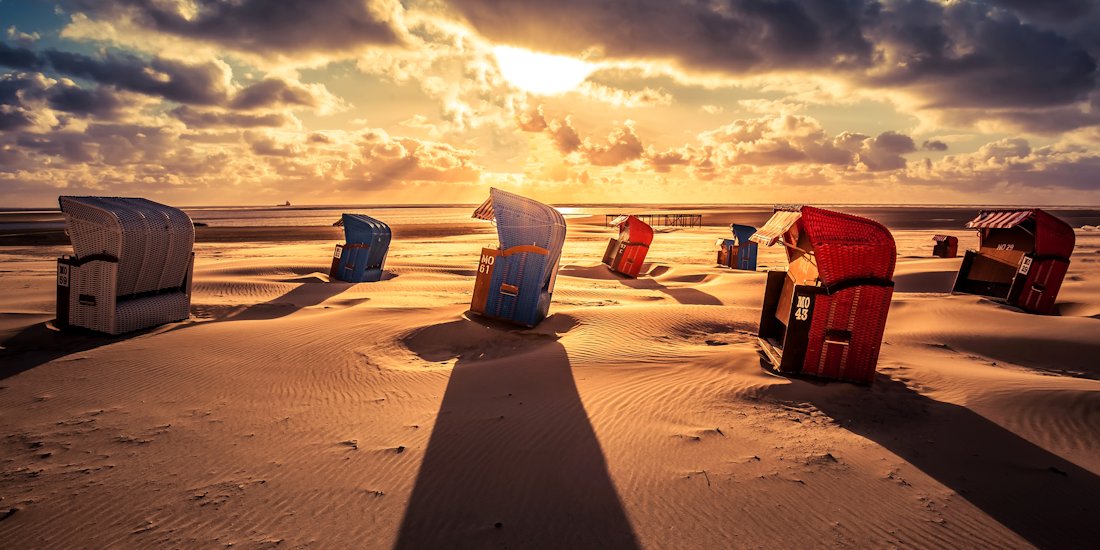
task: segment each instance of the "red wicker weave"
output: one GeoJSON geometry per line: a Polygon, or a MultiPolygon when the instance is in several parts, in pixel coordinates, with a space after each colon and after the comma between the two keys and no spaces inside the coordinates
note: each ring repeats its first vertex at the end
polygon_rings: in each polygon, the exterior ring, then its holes
{"type": "MultiPolygon", "coordinates": [[[[893,290],[892,277],[896,260],[896,249],[892,235],[885,227],[874,221],[846,214],[806,206],[791,210],[802,214],[782,236],[790,259],[799,253],[793,236],[801,232],[809,240],[818,274],[815,286],[799,284],[794,292],[809,301],[812,294],[812,306],[802,314],[791,313],[782,345],[778,347],[768,342],[767,326],[777,311],[767,311],[767,304],[775,302],[767,295],[761,321],[761,340],[778,371],[871,384],[873,380],[893,290]],[[793,328],[803,315],[809,316],[809,331],[793,328]]],[[[769,293],[775,294],[780,277],[769,279],[769,293]]]]}

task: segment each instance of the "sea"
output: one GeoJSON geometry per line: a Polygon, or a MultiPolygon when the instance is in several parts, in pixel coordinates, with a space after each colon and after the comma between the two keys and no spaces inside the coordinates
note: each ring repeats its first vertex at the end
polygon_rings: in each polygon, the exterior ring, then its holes
{"type": "MultiPolygon", "coordinates": [[[[344,212],[366,214],[392,225],[421,225],[470,223],[475,204],[448,205],[351,206],[343,205],[275,206],[202,206],[182,207],[198,225],[213,227],[316,227],[333,225],[344,212]]],[[[600,223],[619,214],[699,214],[704,226],[720,226],[736,223],[760,226],[769,218],[774,205],[718,205],[587,204],[556,206],[569,221],[600,223]]],[[[984,207],[960,205],[852,205],[820,205],[820,206],[878,220],[892,229],[961,229],[984,207]]],[[[64,221],[58,209],[0,209],[0,232],[6,233],[64,229],[64,221]]],[[[1054,206],[1044,208],[1076,228],[1092,229],[1100,225],[1100,207],[1054,206]]],[[[1018,208],[999,206],[994,209],[1018,208]]]]}

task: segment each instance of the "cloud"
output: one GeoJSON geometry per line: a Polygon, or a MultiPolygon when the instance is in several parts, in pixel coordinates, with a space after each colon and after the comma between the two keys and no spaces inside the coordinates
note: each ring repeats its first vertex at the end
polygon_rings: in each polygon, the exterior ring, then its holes
{"type": "Polygon", "coordinates": [[[99,83],[143,94],[158,96],[181,103],[203,105],[215,105],[223,103],[228,94],[231,72],[226,64],[215,61],[192,64],[170,59],[154,58],[148,62],[132,54],[118,54],[108,53],[98,58],[78,53],[48,50],[42,55],[56,71],[73,77],[90,79],[99,83]]]}
{"type": "Polygon", "coordinates": [[[515,0],[451,0],[450,4],[482,34],[496,41],[521,45],[534,49],[575,55],[594,49],[611,58],[640,59],[674,59],[682,65],[697,69],[743,73],[800,67],[844,67],[869,63],[874,49],[861,33],[864,21],[874,15],[873,3],[856,0],[819,0],[804,2],[762,2],[751,0],[733,0],[726,2],[669,2],[662,0],[637,0],[629,3],[606,0],[561,0],[554,2],[515,0]]]}
{"type": "Polygon", "coordinates": [[[333,110],[337,106],[341,104],[340,100],[331,94],[322,84],[304,84],[273,77],[269,77],[248,86],[235,95],[228,105],[235,109],[252,110],[282,106],[297,106],[318,109],[324,112],[333,110]]]}
{"type": "Polygon", "coordinates": [[[622,127],[612,131],[604,143],[594,143],[586,141],[582,149],[584,158],[591,164],[595,166],[616,166],[626,162],[640,158],[644,152],[644,148],[632,125],[628,123],[622,127]]]}
{"type": "Polygon", "coordinates": [[[355,168],[364,181],[374,184],[387,185],[397,182],[476,182],[481,176],[481,169],[472,161],[473,153],[441,143],[423,141],[410,138],[393,138],[381,129],[374,129],[363,133],[359,146],[361,156],[355,168]]]}
{"type": "Polygon", "coordinates": [[[582,142],[576,130],[572,125],[571,117],[567,117],[560,121],[555,121],[548,124],[547,130],[556,148],[563,154],[568,154],[576,151],[581,147],[582,142]]]}
{"type": "MultiPolygon", "coordinates": [[[[1027,2],[1023,0],[979,0],[952,2],[929,0],[847,0],[680,2],[657,0],[563,0],[552,2],[529,0],[451,0],[452,7],[483,35],[495,41],[620,64],[644,67],[651,73],[672,70],[743,82],[751,78],[818,78],[874,97],[875,89],[896,92],[889,97],[909,112],[941,113],[946,121],[1009,121],[1029,130],[1045,122],[1049,133],[1077,127],[1071,114],[1086,115],[1087,125],[1100,124],[1085,104],[1097,85],[1097,58],[1100,54],[1100,9],[1093,3],[1077,0],[1054,2],[1027,2]],[[1029,110],[1066,108],[1056,120],[1023,117],[1029,110]]],[[[840,93],[834,100],[841,101],[852,94],[840,93]]]]}
{"type": "MultiPolygon", "coordinates": [[[[208,1],[189,3],[173,3],[154,0],[70,0],[66,3],[71,12],[80,16],[73,19],[79,25],[100,22],[122,28],[174,36],[182,39],[211,44],[261,57],[286,58],[311,54],[351,56],[369,46],[401,44],[405,32],[402,23],[403,7],[395,0],[283,0],[276,2],[264,0],[208,1]]],[[[72,33],[84,35],[78,27],[72,33]]]]}
{"type": "Polygon", "coordinates": [[[906,167],[906,160],[902,155],[914,152],[918,149],[911,137],[891,131],[887,131],[874,138],[863,139],[858,155],[859,162],[870,171],[877,171],[898,170],[906,167]]]}
{"type": "Polygon", "coordinates": [[[219,127],[230,128],[282,127],[292,123],[294,119],[289,115],[282,113],[243,113],[197,109],[187,106],[180,106],[170,112],[173,116],[190,128],[202,129],[219,127]]]}
{"type": "Polygon", "coordinates": [[[34,51],[30,49],[22,47],[13,47],[3,42],[0,42],[0,66],[4,66],[16,69],[39,69],[44,63],[34,51]]]}
{"type": "Polygon", "coordinates": [[[932,139],[934,140],[926,140],[921,144],[921,149],[927,151],[942,152],[947,150],[948,146],[945,142],[938,140],[932,139]]]}

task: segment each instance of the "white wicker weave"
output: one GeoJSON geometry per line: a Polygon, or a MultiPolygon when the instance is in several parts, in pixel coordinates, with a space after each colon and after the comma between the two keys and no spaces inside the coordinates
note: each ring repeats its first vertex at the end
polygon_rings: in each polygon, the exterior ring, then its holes
{"type": "Polygon", "coordinates": [[[194,227],[189,217],[181,210],[139,198],[82,197],[60,197],[59,201],[65,217],[78,265],[72,265],[69,277],[69,324],[112,334],[118,334],[187,318],[189,314],[191,277],[193,262],[194,227]],[[85,261],[94,256],[103,257],[85,261]]]}

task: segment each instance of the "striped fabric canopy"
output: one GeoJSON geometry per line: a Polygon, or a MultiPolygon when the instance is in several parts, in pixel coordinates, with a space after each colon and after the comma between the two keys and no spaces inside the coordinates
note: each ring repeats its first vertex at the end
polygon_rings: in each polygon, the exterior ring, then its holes
{"type": "Polygon", "coordinates": [[[494,209],[493,208],[492,195],[473,212],[472,218],[493,221],[495,217],[494,209]]]}
{"type": "Polygon", "coordinates": [[[934,235],[932,239],[933,241],[938,242],[943,242],[948,240],[952,237],[945,235],[934,235]]]}
{"type": "Polygon", "coordinates": [[[981,211],[977,217],[966,224],[967,228],[979,229],[992,228],[1011,228],[1021,223],[1033,215],[1033,210],[1008,210],[1006,211],[981,211]]]}
{"type": "Polygon", "coordinates": [[[750,238],[750,240],[766,246],[771,246],[781,239],[784,234],[802,217],[801,211],[791,211],[781,210],[775,212],[765,225],[754,233],[750,238]]]}
{"type": "Polygon", "coordinates": [[[613,219],[609,224],[609,226],[620,226],[625,223],[626,223],[629,217],[628,215],[621,215],[613,219]]]}

